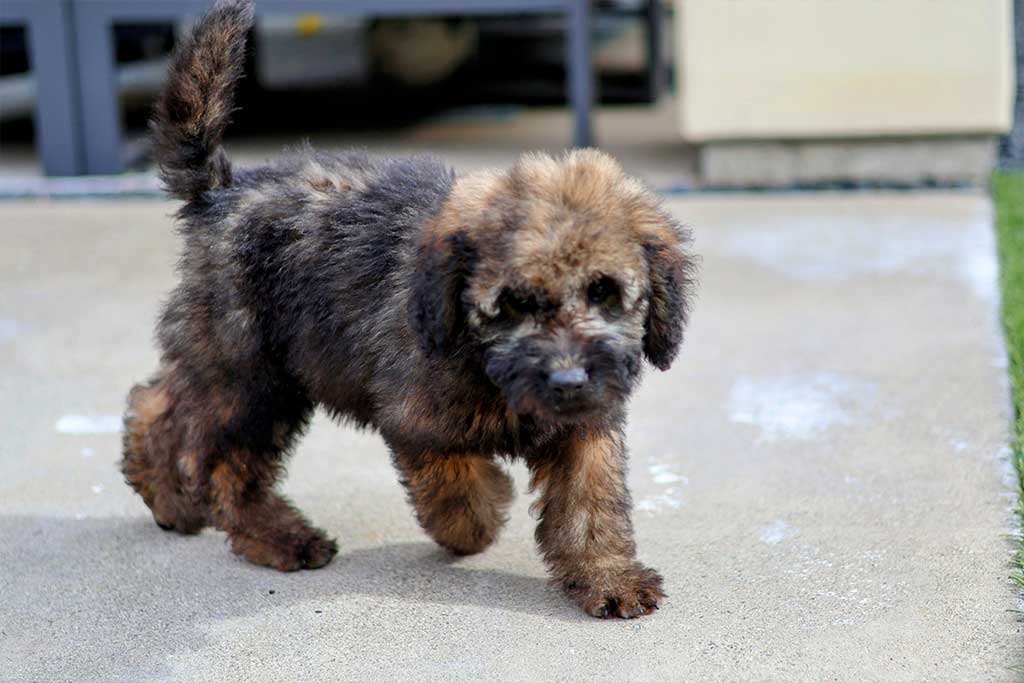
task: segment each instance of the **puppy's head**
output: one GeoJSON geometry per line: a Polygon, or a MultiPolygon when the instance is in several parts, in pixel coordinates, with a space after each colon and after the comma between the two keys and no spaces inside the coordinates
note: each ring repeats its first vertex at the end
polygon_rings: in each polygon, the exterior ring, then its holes
{"type": "Polygon", "coordinates": [[[683,251],[687,233],[659,208],[658,199],[602,152],[589,150],[570,153],[559,159],[538,155],[525,156],[505,174],[478,174],[458,181],[446,205],[428,229],[419,248],[410,301],[411,321],[427,354],[475,359],[515,412],[550,421],[585,421],[625,400],[634,385],[644,356],[659,369],[668,369],[680,345],[694,273],[693,260],[683,251]]]}

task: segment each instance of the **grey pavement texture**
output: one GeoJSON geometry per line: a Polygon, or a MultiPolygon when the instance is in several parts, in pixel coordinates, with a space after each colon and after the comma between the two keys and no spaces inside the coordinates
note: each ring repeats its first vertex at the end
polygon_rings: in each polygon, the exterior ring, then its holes
{"type": "Polygon", "coordinates": [[[533,543],[523,467],[511,468],[521,489],[508,526],[495,546],[480,556],[453,560],[431,544],[417,528],[380,439],[318,418],[296,454],[283,488],[312,519],[339,539],[341,554],[323,570],[285,575],[247,564],[230,554],[219,531],[186,538],[158,530],[142,502],[120,480],[118,419],[127,389],[156,366],[152,326],[160,300],[172,284],[177,245],[170,223],[174,205],[162,201],[0,202],[0,535],[0,678],[13,681],[552,680],[1010,681],[1020,677],[1008,668],[1024,663],[1024,640],[1010,573],[1013,488],[1006,447],[1010,416],[1004,352],[996,316],[998,302],[990,201],[979,193],[687,197],[668,199],[669,209],[694,229],[703,263],[701,293],[681,357],[669,373],[650,372],[632,405],[629,439],[639,556],[664,574],[669,598],[659,613],[633,622],[585,618],[549,584],[533,543]]]}

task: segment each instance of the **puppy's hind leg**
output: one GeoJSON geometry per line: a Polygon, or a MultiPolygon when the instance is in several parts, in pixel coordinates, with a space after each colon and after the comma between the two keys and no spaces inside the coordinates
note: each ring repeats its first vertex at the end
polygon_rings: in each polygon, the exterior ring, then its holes
{"type": "Polygon", "coordinates": [[[313,527],[299,511],[284,497],[271,489],[275,466],[270,463],[267,454],[233,452],[214,467],[210,481],[211,513],[217,527],[227,532],[233,552],[256,564],[271,567],[280,571],[290,571],[319,568],[327,564],[337,552],[337,544],[320,529],[313,527]]]}
{"type": "Polygon", "coordinates": [[[423,453],[414,455],[395,450],[394,460],[420,525],[440,545],[458,555],[467,555],[481,552],[493,542],[507,519],[507,510],[514,496],[512,481],[493,460],[481,456],[423,453]]]}
{"type": "Polygon", "coordinates": [[[318,568],[327,564],[337,552],[337,545],[321,530],[312,526],[288,500],[273,489],[280,473],[282,461],[296,435],[306,426],[313,407],[301,397],[277,402],[267,395],[237,393],[230,397],[218,396],[209,402],[219,408],[207,412],[205,420],[215,420],[204,425],[202,442],[195,445],[196,460],[189,465],[204,488],[212,523],[227,533],[233,552],[254,563],[283,571],[318,568]]]}
{"type": "Polygon", "coordinates": [[[127,482],[139,494],[150,509],[157,524],[165,530],[174,530],[184,534],[195,534],[209,523],[203,506],[186,492],[179,466],[186,427],[175,415],[176,402],[170,388],[170,381],[166,373],[161,373],[146,385],[136,385],[129,394],[127,411],[124,418],[123,457],[120,466],[127,482]]]}

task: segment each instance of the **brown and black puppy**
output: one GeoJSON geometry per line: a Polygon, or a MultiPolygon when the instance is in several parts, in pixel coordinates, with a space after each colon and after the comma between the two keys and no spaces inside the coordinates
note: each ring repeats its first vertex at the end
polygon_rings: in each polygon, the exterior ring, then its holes
{"type": "Polygon", "coordinates": [[[388,444],[419,521],[433,539],[456,554],[478,553],[495,540],[514,492],[496,459],[525,458],[540,496],[537,540],[555,578],[589,615],[635,617],[655,609],[662,594],[660,575],[637,562],[626,485],[625,404],[639,377],[643,356],[660,369],[669,368],[681,341],[694,269],[682,229],[659,207],[657,198],[599,151],[576,151],[559,158],[526,155],[509,171],[457,176],[432,158],[372,159],[360,153],[330,155],[304,150],[271,166],[234,170],[220,147],[252,17],[251,3],[236,0],[217,4],[178,49],[152,124],[163,179],[170,193],[186,202],[178,214],[184,245],[179,282],[157,324],[162,360],[155,377],[129,394],[122,468],[129,483],[143,498],[161,527],[191,534],[210,524],[228,533],[233,551],[256,563],[286,571],[324,566],[336,552],[336,544],[273,489],[283,461],[318,405],[351,424],[378,429],[388,444]]]}

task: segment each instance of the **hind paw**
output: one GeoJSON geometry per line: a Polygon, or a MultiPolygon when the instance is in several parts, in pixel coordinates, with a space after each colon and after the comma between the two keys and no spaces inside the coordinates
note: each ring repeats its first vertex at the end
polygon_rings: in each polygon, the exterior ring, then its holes
{"type": "Polygon", "coordinates": [[[256,564],[273,568],[279,571],[288,572],[304,569],[315,569],[325,566],[336,554],[338,549],[335,541],[327,537],[325,533],[317,529],[307,529],[302,532],[284,534],[274,538],[262,538],[255,535],[237,534],[231,536],[231,547],[233,552],[256,564]]]}

